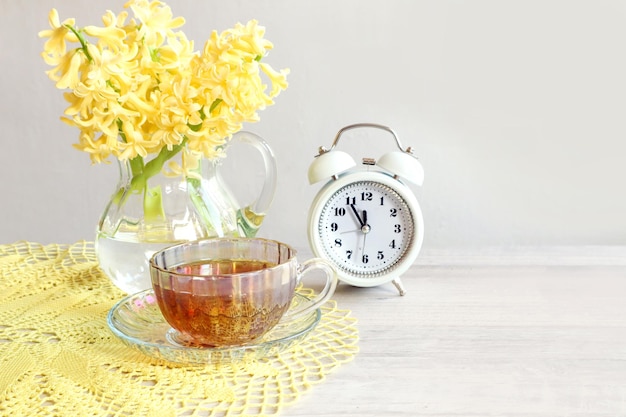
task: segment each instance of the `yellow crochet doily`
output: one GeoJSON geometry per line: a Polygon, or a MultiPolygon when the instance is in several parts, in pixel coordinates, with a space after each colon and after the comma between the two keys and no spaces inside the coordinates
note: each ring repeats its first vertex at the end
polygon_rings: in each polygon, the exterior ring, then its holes
{"type": "Polygon", "coordinates": [[[0,245],[0,415],[23,416],[45,415],[54,416],[116,416],[120,415],[171,416],[251,416],[276,415],[286,405],[292,403],[313,385],[322,381],[332,369],[353,359],[358,350],[358,330],[349,310],[339,309],[333,300],[322,308],[322,320],[304,341],[274,357],[228,365],[180,366],[148,357],[126,346],[111,333],[106,323],[107,312],[125,295],[112,286],[98,269],[92,242],[81,242],[71,245],[41,245],[25,241],[9,245],[0,245]]]}

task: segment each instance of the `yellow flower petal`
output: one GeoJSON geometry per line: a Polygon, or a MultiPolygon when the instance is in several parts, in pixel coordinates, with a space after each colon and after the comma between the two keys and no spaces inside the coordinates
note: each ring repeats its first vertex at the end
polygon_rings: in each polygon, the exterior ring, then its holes
{"type": "Polygon", "coordinates": [[[273,69],[269,64],[264,63],[260,63],[261,70],[268,76],[272,84],[272,89],[270,92],[270,97],[274,97],[287,88],[288,84],[286,78],[290,71],[289,69],[283,69],[278,72],[273,69]]]}
{"type": "Polygon", "coordinates": [[[76,49],[71,55],[70,58],[61,65],[57,67],[61,74],[56,84],[56,88],[63,89],[69,88],[71,89],[75,88],[80,82],[80,68],[86,59],[83,53],[76,49]]]}
{"type": "Polygon", "coordinates": [[[173,17],[171,9],[161,1],[131,0],[124,6],[133,11],[134,19],[125,10],[117,15],[108,10],[102,17],[103,27],[91,26],[76,29],[74,19],[60,21],[57,11],[53,9],[48,15],[50,28],[39,33],[46,40],[42,57],[52,68],[47,74],[59,89],[70,90],[64,94],[67,106],[63,120],[81,131],[76,147],[88,153],[93,162],[102,162],[111,155],[120,159],[142,158],[159,152],[164,147],[171,149],[187,138],[187,143],[180,166],[172,164],[170,170],[193,176],[194,158],[200,155],[210,158],[223,157],[230,137],[246,123],[259,120],[258,111],[273,103],[272,99],[287,87],[287,69],[276,71],[268,64],[259,62],[274,45],[264,37],[265,30],[255,19],[219,33],[214,30],[200,52],[194,52],[193,42],[177,29],[185,23],[182,17],[173,17]],[[82,35],[80,41],[69,27],[82,35]]]}

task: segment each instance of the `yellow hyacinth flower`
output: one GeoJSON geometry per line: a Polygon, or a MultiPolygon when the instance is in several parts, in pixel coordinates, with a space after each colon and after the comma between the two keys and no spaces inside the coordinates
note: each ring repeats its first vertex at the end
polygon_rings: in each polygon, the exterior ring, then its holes
{"type": "Polygon", "coordinates": [[[260,62],[274,46],[264,36],[265,30],[255,19],[219,33],[214,30],[201,51],[194,51],[194,45],[179,28],[185,23],[183,17],[174,17],[171,8],[162,1],[130,0],[118,15],[108,10],[102,17],[103,26],[90,25],[79,28],[73,18],[61,21],[56,10],[52,8],[48,17],[50,29],[39,32],[39,36],[46,39],[42,56],[45,62],[53,68],[46,73],[59,89],[66,90],[64,97],[68,105],[61,120],[80,130],[76,148],[88,153],[93,163],[105,162],[111,156],[122,161],[149,158],[157,159],[161,167],[177,152],[183,149],[184,162],[179,167],[170,163],[169,172],[181,175],[192,175],[195,168],[194,158],[222,158],[228,139],[246,123],[259,120],[258,111],[273,103],[273,98],[286,88],[288,70],[274,70],[268,63],[260,62]]]}
{"type": "Polygon", "coordinates": [[[77,42],[77,38],[72,33],[69,28],[75,25],[75,19],[67,19],[61,23],[56,9],[52,9],[49,14],[49,22],[51,29],[40,31],[38,36],[49,38],[44,45],[44,52],[42,55],[47,64],[52,65],[58,65],[58,59],[66,54],[66,41],[77,42]]]}

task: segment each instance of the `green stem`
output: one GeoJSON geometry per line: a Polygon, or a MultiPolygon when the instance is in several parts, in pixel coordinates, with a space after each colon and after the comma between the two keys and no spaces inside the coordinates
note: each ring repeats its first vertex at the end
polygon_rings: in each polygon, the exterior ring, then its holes
{"type": "Polygon", "coordinates": [[[134,177],[141,174],[143,172],[144,168],[144,162],[142,157],[140,156],[136,156],[136,157],[130,160],[129,161],[130,166],[131,170],[131,175],[134,177]]]}
{"type": "MultiPolygon", "coordinates": [[[[138,174],[133,173],[133,177],[131,181],[131,189],[143,189],[148,179],[161,172],[166,161],[167,161],[173,157],[181,151],[187,142],[186,136],[181,143],[172,147],[172,149],[168,149],[167,147],[162,148],[157,156],[143,166],[140,173],[138,174]]],[[[131,170],[132,168],[132,162],[135,158],[131,162],[131,170]]]]}
{"type": "Polygon", "coordinates": [[[88,50],[87,45],[87,41],[84,37],[80,30],[78,30],[72,26],[70,25],[64,24],[66,25],[62,25],[65,27],[74,33],[74,34],[78,39],[81,45],[81,48],[83,52],[87,58],[89,62],[93,62],[93,59],[88,50]]]}
{"type": "Polygon", "coordinates": [[[119,206],[123,205],[126,199],[130,194],[137,193],[143,193],[144,199],[143,203],[144,209],[144,216],[147,222],[163,219],[165,216],[162,199],[162,191],[159,186],[148,188],[147,184],[149,179],[161,172],[166,162],[180,152],[187,142],[186,136],[181,143],[172,147],[171,149],[163,148],[155,158],[146,163],[141,156],[137,156],[129,161],[132,176],[129,187],[119,189],[112,199],[119,206]]]}

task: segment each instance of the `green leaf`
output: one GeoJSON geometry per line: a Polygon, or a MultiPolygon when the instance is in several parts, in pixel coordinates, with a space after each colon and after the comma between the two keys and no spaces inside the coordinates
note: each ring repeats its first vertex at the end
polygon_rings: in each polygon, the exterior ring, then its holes
{"type": "MultiPolygon", "coordinates": [[[[106,85],[119,94],[121,91],[112,84],[110,80],[106,80],[106,85]]],[[[118,125],[118,127],[121,131],[121,120],[118,119],[117,121],[118,125]]]]}
{"type": "Polygon", "coordinates": [[[153,62],[160,62],[160,53],[159,48],[149,48],[150,55],[153,62]]]}
{"type": "Polygon", "coordinates": [[[215,100],[214,101],[211,105],[209,111],[209,113],[211,113],[216,109],[218,105],[220,105],[223,101],[223,100],[219,98],[215,100]]]}
{"type": "Polygon", "coordinates": [[[194,125],[188,124],[188,126],[193,132],[197,132],[201,129],[202,125],[202,123],[201,123],[194,125]]]}

